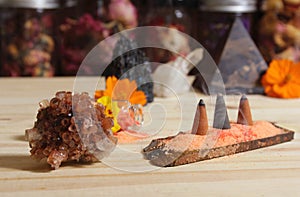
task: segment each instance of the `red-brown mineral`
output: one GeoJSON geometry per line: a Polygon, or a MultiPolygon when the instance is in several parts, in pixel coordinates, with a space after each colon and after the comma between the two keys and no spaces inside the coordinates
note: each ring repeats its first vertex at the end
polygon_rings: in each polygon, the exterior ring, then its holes
{"type": "Polygon", "coordinates": [[[104,106],[95,102],[91,99],[87,93],[75,94],[73,96],[71,92],[60,91],[56,93],[55,97],[50,100],[51,101],[43,100],[40,104],[40,108],[37,115],[37,119],[34,124],[34,128],[25,130],[25,135],[28,141],[29,141],[31,157],[40,160],[46,158],[51,167],[55,169],[59,168],[62,162],[69,161],[78,161],[91,162],[96,161],[110,154],[113,150],[117,142],[116,138],[112,136],[111,128],[113,125],[113,120],[105,116],[104,112],[105,108],[104,106]]]}

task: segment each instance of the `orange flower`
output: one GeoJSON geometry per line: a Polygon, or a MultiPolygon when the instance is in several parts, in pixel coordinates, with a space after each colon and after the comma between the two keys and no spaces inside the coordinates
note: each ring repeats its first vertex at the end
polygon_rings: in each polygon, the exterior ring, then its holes
{"type": "Polygon", "coordinates": [[[127,78],[119,80],[114,76],[112,76],[107,78],[106,83],[106,90],[97,90],[95,93],[95,99],[97,99],[103,96],[108,96],[115,100],[127,100],[132,104],[138,104],[145,105],[147,102],[145,93],[142,91],[137,91],[137,85],[135,81],[131,81],[127,78]]]}
{"type": "Polygon", "coordinates": [[[270,64],[269,68],[265,74],[262,78],[261,82],[265,89],[265,92],[268,96],[282,98],[296,98],[300,97],[300,63],[296,64],[289,60],[273,60],[270,64]]]}

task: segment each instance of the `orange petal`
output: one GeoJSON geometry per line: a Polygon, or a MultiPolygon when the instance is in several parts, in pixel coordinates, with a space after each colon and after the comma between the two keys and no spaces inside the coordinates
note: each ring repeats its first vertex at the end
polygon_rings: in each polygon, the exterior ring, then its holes
{"type": "Polygon", "coordinates": [[[137,89],[137,85],[135,80],[134,80],[130,82],[130,87],[132,92],[136,90],[137,89]]]}
{"type": "Polygon", "coordinates": [[[147,102],[146,96],[144,92],[142,91],[136,91],[131,95],[130,99],[130,103],[134,104],[138,104],[145,105],[147,102]]]}
{"type": "Polygon", "coordinates": [[[136,89],[136,83],[133,79],[133,81],[131,81],[127,78],[124,79],[120,80],[119,80],[116,85],[113,91],[113,97],[119,99],[124,99],[129,100],[130,96],[136,89]]]}
{"type": "Polygon", "coordinates": [[[290,73],[291,77],[291,81],[289,82],[295,83],[300,85],[300,62],[298,63],[293,65],[293,67],[291,69],[290,73]]]}
{"type": "Polygon", "coordinates": [[[109,96],[113,98],[113,99],[124,100],[128,100],[133,104],[138,104],[145,105],[147,102],[146,96],[143,91],[136,91],[137,87],[136,81],[135,80],[131,81],[127,78],[119,80],[114,76],[112,76],[107,78],[106,83],[106,90],[101,92],[97,92],[98,97],[99,96],[109,96]]]}
{"type": "Polygon", "coordinates": [[[106,81],[106,91],[108,95],[106,96],[111,96],[114,88],[118,80],[115,76],[110,76],[112,77],[108,77],[106,81]]]}
{"type": "Polygon", "coordinates": [[[292,61],[288,60],[273,60],[270,64],[270,65],[267,71],[263,77],[261,83],[262,81],[263,86],[274,84],[279,84],[284,83],[285,80],[287,75],[288,75],[294,63],[292,61]]]}
{"type": "Polygon", "coordinates": [[[273,91],[273,86],[271,85],[267,85],[269,86],[265,86],[264,90],[266,94],[267,95],[271,97],[277,97],[277,96],[273,91]]]}
{"type": "Polygon", "coordinates": [[[123,94],[128,92],[128,87],[130,82],[129,79],[125,78],[125,79],[118,80],[118,81],[115,86],[113,91],[117,93],[119,92],[123,92],[123,94]]]}
{"type": "Polygon", "coordinates": [[[300,98],[300,84],[293,83],[289,83],[287,84],[286,84],[284,93],[283,98],[300,98]]]}
{"type": "Polygon", "coordinates": [[[101,97],[104,96],[104,92],[106,91],[103,90],[96,90],[95,93],[94,97],[96,100],[101,97]]]}
{"type": "Polygon", "coordinates": [[[271,90],[273,94],[280,98],[299,98],[300,96],[300,85],[298,84],[289,82],[283,85],[274,85],[271,90]]]}

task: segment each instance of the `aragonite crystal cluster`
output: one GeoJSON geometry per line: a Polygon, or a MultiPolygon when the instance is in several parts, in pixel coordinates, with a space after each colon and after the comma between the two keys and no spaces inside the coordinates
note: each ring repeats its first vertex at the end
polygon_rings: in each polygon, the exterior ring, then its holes
{"type": "Polygon", "coordinates": [[[73,96],[71,92],[60,91],[56,93],[55,97],[50,100],[43,100],[40,104],[40,109],[38,110],[37,119],[34,124],[34,127],[25,131],[25,135],[29,143],[31,149],[30,152],[32,157],[39,160],[46,158],[51,167],[56,169],[60,166],[62,162],[71,161],[77,161],[92,162],[107,156],[114,148],[117,141],[110,130],[113,125],[112,119],[105,116],[104,111],[105,110],[104,106],[95,102],[91,99],[87,93],[75,94],[73,96]]]}

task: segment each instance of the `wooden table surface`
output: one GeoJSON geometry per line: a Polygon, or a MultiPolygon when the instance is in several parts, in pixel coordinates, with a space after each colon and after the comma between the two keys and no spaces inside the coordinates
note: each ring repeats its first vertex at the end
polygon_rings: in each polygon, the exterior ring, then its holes
{"type": "MultiPolygon", "coordinates": [[[[50,98],[59,90],[73,90],[74,78],[0,78],[0,196],[80,196],[84,195],[111,196],[193,196],[300,196],[300,142],[299,138],[300,126],[300,99],[289,100],[275,99],[257,95],[248,96],[251,105],[254,120],[265,120],[276,122],[282,126],[296,131],[294,140],[289,142],[270,147],[226,157],[205,161],[177,167],[153,169],[147,164],[143,173],[143,163],[135,160],[126,155],[126,150],[120,155],[114,155],[106,161],[92,164],[67,164],[56,170],[51,171],[46,164],[35,161],[30,158],[28,142],[24,141],[24,130],[33,126],[38,107],[38,102],[45,98],[50,98]]],[[[146,107],[152,117],[152,123],[160,122],[162,126],[157,136],[163,136],[176,133],[178,129],[182,130],[190,128],[195,111],[195,107],[199,98],[204,98],[207,102],[209,118],[211,122],[213,103],[213,98],[190,92],[182,96],[165,99],[161,98],[155,98],[155,102],[146,107]]],[[[238,96],[227,96],[226,101],[230,119],[234,120],[237,114],[238,96]]],[[[140,144],[125,148],[139,149],[151,141],[149,140],[140,144]]],[[[138,150],[135,155],[139,155],[138,150]]]]}

